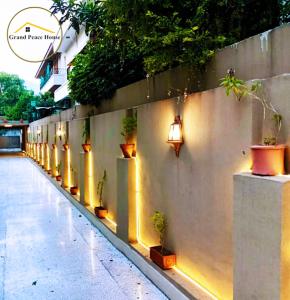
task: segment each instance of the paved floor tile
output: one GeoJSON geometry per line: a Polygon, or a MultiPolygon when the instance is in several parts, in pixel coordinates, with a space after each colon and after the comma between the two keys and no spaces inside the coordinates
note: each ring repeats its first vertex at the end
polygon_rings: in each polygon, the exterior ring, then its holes
{"type": "Polygon", "coordinates": [[[67,300],[85,300],[89,299],[112,300],[134,299],[147,300],[162,300],[167,298],[121,253],[64,197],[28,159],[16,157],[2,157],[0,163],[0,299],[7,300],[44,300],[48,299],[67,300]]]}

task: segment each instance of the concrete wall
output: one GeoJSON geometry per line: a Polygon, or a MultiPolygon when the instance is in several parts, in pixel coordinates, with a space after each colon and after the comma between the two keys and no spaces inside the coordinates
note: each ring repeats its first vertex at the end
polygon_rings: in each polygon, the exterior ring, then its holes
{"type": "Polygon", "coordinates": [[[179,267],[203,284],[223,299],[231,299],[232,295],[232,187],[231,178],[233,173],[249,167],[249,147],[252,137],[252,112],[250,103],[243,105],[226,97],[223,90],[220,88],[206,92],[191,95],[184,104],[178,104],[173,100],[163,101],[145,105],[138,109],[138,161],[139,193],[141,226],[140,231],[141,239],[147,244],[151,246],[158,243],[158,238],[153,230],[151,217],[155,210],[164,211],[168,219],[167,246],[177,253],[179,267]],[[170,124],[178,113],[182,114],[184,127],[184,138],[185,142],[181,150],[180,157],[176,158],[174,152],[166,142],[170,124]]]}
{"type": "MultiPolygon", "coordinates": [[[[204,92],[191,94],[184,102],[178,102],[175,98],[146,104],[138,107],[137,156],[138,200],[140,213],[139,237],[146,244],[150,246],[158,243],[158,238],[153,230],[151,217],[155,209],[164,211],[168,219],[167,247],[176,252],[178,267],[213,292],[222,299],[232,299],[233,283],[232,225],[233,221],[233,191],[232,174],[249,170],[251,165],[249,148],[251,144],[260,142],[269,128],[269,119],[263,121],[260,103],[245,98],[239,103],[233,96],[227,97],[222,87],[204,92]],[[183,121],[184,144],[181,149],[180,157],[176,158],[174,151],[166,142],[170,126],[176,114],[181,114],[183,121]]],[[[96,185],[106,168],[108,178],[104,191],[104,202],[109,211],[109,216],[113,221],[117,220],[117,209],[116,158],[121,155],[119,144],[123,142],[120,133],[120,123],[127,110],[120,110],[91,117],[91,135],[94,188],[91,206],[97,205],[96,185]]],[[[290,75],[285,74],[264,80],[265,92],[284,117],[280,140],[290,145],[289,135],[290,121],[290,114],[288,98],[290,94],[290,75]]],[[[77,167],[82,141],[82,125],[85,119],[75,119],[70,122],[71,162],[77,167]]],[[[44,124],[45,119],[35,123],[32,131],[36,132],[38,124],[44,124]]],[[[65,122],[55,118],[57,129],[60,123],[64,129],[65,122]]],[[[54,124],[51,117],[50,131],[54,131],[54,124]]],[[[60,150],[64,141],[57,139],[60,150]]],[[[50,141],[54,134],[50,133],[50,141]]]]}
{"type": "MultiPolygon", "coordinates": [[[[97,109],[88,106],[76,108],[32,123],[34,133],[38,125],[50,124],[50,131],[54,123],[63,125],[65,120],[70,120],[70,139],[73,164],[77,162],[82,141],[81,136],[82,118],[93,112],[97,114],[91,118],[91,133],[92,155],[95,188],[105,168],[108,178],[104,192],[104,201],[109,211],[109,217],[116,221],[116,192],[116,159],[121,153],[118,145],[122,142],[120,127],[122,118],[126,113],[125,109],[138,105],[137,163],[138,195],[140,214],[140,236],[142,241],[150,246],[159,242],[152,227],[151,216],[156,209],[164,211],[168,219],[167,247],[177,252],[177,263],[180,268],[222,299],[233,299],[233,256],[232,252],[233,194],[232,174],[250,169],[250,145],[261,141],[271,128],[269,116],[264,122],[262,117],[261,106],[248,98],[238,102],[232,97],[226,97],[224,90],[219,88],[191,94],[184,103],[177,103],[176,98],[167,100],[169,88],[184,88],[188,83],[189,73],[180,67],[176,69],[159,75],[148,81],[141,81],[117,91],[114,98],[105,102],[97,109]],[[174,152],[166,142],[169,128],[176,114],[181,114],[183,121],[185,142],[181,150],[180,157],[176,158],[174,152]]],[[[245,79],[264,78],[265,91],[272,102],[282,114],[284,119],[280,140],[290,145],[290,100],[290,74],[284,74],[290,67],[286,54],[289,48],[290,39],[285,38],[290,34],[290,26],[286,25],[266,34],[256,36],[220,51],[208,67],[206,78],[200,78],[200,86],[191,85],[191,90],[207,89],[218,85],[218,79],[223,76],[229,67],[235,67],[238,76],[245,79]],[[280,47],[273,47],[274,43],[280,47]]],[[[96,189],[92,195],[92,206],[97,204],[96,189]]],[[[288,152],[287,159],[287,170],[290,171],[290,156],[288,152]]],[[[58,149],[61,149],[63,141],[58,141],[58,149]]]]}
{"type": "Polygon", "coordinates": [[[91,117],[91,143],[93,151],[92,152],[93,167],[94,189],[92,196],[94,205],[98,205],[98,198],[96,192],[97,183],[103,175],[105,169],[107,173],[107,181],[105,185],[103,198],[105,206],[108,208],[109,218],[116,222],[116,214],[117,206],[116,208],[117,192],[116,193],[117,186],[116,175],[117,171],[116,158],[121,156],[121,152],[119,144],[123,143],[122,137],[120,134],[120,128],[122,119],[125,115],[125,110],[123,110],[91,117]]]}

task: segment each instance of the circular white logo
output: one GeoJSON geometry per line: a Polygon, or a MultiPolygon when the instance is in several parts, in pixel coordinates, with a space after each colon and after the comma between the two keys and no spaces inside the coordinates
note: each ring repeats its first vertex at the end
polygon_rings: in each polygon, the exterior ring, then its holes
{"type": "Polygon", "coordinates": [[[58,50],[62,42],[63,33],[62,28],[56,16],[52,15],[50,11],[41,7],[28,7],[15,14],[8,25],[7,34],[7,38],[9,46],[13,53],[24,61],[33,62],[40,62],[53,56],[58,50]]]}

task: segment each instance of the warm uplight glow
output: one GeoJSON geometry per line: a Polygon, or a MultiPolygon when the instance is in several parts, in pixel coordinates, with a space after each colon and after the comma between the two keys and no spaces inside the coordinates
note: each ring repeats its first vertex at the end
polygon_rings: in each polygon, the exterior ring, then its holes
{"type": "Polygon", "coordinates": [[[94,207],[93,199],[93,195],[92,191],[93,187],[93,171],[92,173],[93,167],[93,163],[92,154],[93,153],[89,152],[87,153],[86,153],[88,161],[88,177],[89,183],[88,181],[89,188],[89,192],[88,190],[89,196],[89,202],[91,207],[94,207]]]}
{"type": "Polygon", "coordinates": [[[30,127],[28,127],[27,132],[29,135],[31,131],[30,128],[30,127]]]}
{"type": "Polygon", "coordinates": [[[48,145],[46,145],[46,155],[47,159],[46,163],[47,165],[47,169],[50,170],[50,151],[48,145]]]}
{"type": "Polygon", "coordinates": [[[170,129],[168,137],[168,143],[172,144],[175,150],[177,158],[179,155],[180,149],[182,144],[183,144],[182,125],[181,119],[180,116],[176,116],[174,121],[175,122],[170,125],[170,129]]]}
{"type": "Polygon", "coordinates": [[[9,128],[13,127],[12,126],[12,124],[4,124],[4,127],[9,128]]]}
{"type": "Polygon", "coordinates": [[[117,227],[117,222],[116,224],[113,220],[108,217],[105,218],[105,219],[114,226],[117,227]]]}
{"type": "Polygon", "coordinates": [[[70,170],[71,162],[71,156],[70,149],[68,149],[67,152],[67,160],[68,166],[67,164],[68,172],[68,186],[70,187],[72,186],[71,173],[71,168],[70,170]]]}
{"type": "Polygon", "coordinates": [[[41,129],[39,127],[37,130],[37,134],[40,135],[41,133],[41,129]]]}
{"type": "Polygon", "coordinates": [[[180,275],[185,278],[189,281],[190,281],[190,283],[194,285],[200,289],[205,293],[211,298],[215,300],[218,300],[218,298],[205,288],[201,285],[186,274],[184,273],[179,269],[176,266],[172,268],[180,275]]]}
{"type": "MultiPolygon", "coordinates": [[[[146,245],[142,240],[140,234],[140,218],[141,214],[140,205],[140,176],[139,178],[140,173],[140,169],[138,156],[136,156],[136,217],[137,225],[136,223],[137,233],[137,240],[138,244],[148,251],[150,250],[149,246],[146,245]]],[[[200,289],[205,293],[212,299],[214,300],[218,300],[218,298],[214,295],[207,289],[201,285],[182,271],[177,267],[172,268],[180,275],[185,278],[192,284],[200,289]]]]}
{"type": "Polygon", "coordinates": [[[139,226],[140,222],[139,218],[140,214],[140,208],[139,210],[140,202],[140,198],[139,200],[140,194],[139,196],[140,191],[140,187],[139,170],[139,164],[138,157],[137,154],[135,159],[136,173],[136,229],[137,241],[140,241],[140,228],[139,226]]]}

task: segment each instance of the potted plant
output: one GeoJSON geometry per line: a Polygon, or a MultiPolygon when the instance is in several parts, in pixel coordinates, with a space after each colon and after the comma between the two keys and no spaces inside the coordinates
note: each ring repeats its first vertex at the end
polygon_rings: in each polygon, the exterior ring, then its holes
{"type": "Polygon", "coordinates": [[[108,210],[103,207],[103,193],[104,185],[106,181],[107,177],[106,170],[104,170],[103,176],[99,181],[97,187],[97,193],[99,200],[99,206],[94,208],[95,213],[98,218],[102,219],[106,218],[108,211],[108,210]]]}
{"type": "Polygon", "coordinates": [[[62,178],[60,174],[61,170],[61,162],[59,162],[59,163],[56,167],[57,174],[56,179],[57,181],[61,181],[62,178]]]}
{"type": "Polygon", "coordinates": [[[74,186],[70,187],[70,193],[73,195],[77,195],[78,191],[78,187],[76,183],[77,181],[77,175],[76,171],[71,164],[70,168],[74,184],[74,186]]]}
{"type": "Polygon", "coordinates": [[[82,136],[84,140],[84,143],[82,145],[84,152],[89,153],[91,149],[90,140],[90,119],[88,118],[86,119],[85,120],[83,126],[83,131],[82,136]]]}
{"type": "Polygon", "coordinates": [[[156,210],[152,217],[153,225],[155,230],[159,235],[160,245],[156,246],[150,247],[150,259],[161,268],[165,270],[171,269],[176,263],[176,255],[165,248],[165,234],[167,227],[167,223],[165,215],[161,212],[156,210]]]}
{"type": "Polygon", "coordinates": [[[285,150],[286,146],[283,144],[277,144],[278,138],[282,124],[282,116],[273,105],[270,101],[267,100],[263,92],[263,85],[261,81],[257,81],[250,85],[246,85],[244,81],[239,79],[234,76],[234,70],[230,69],[226,77],[221,80],[221,84],[226,90],[226,94],[228,95],[232,92],[239,102],[247,95],[250,99],[258,101],[263,106],[263,116],[265,121],[266,115],[269,112],[274,126],[272,135],[263,138],[263,144],[259,145],[251,145],[252,161],[252,173],[255,175],[268,176],[272,176],[285,173],[284,164],[285,150]]]}
{"type": "Polygon", "coordinates": [[[122,123],[122,129],[121,134],[124,138],[125,140],[125,144],[120,144],[120,147],[122,151],[124,158],[130,158],[137,155],[136,154],[135,144],[133,142],[135,132],[136,134],[137,124],[137,120],[136,116],[127,116],[123,118],[122,123]]]}

